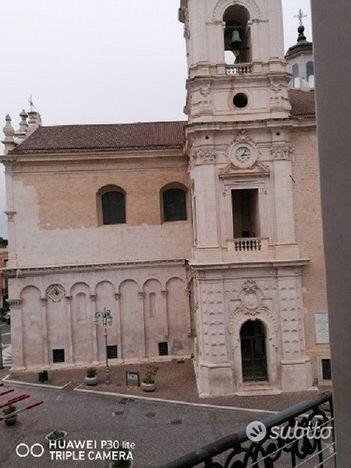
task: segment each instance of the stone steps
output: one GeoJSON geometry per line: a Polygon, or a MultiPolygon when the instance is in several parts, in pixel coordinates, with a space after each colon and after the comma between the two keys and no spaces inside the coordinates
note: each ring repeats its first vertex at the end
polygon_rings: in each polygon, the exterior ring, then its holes
{"type": "Polygon", "coordinates": [[[13,362],[12,360],[11,345],[5,345],[3,348],[3,363],[4,367],[11,367],[13,362]]]}

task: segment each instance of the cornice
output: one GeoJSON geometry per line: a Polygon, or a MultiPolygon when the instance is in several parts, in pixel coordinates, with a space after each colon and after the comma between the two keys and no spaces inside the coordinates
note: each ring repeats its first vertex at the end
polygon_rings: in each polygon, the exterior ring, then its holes
{"type": "Polygon", "coordinates": [[[225,131],[238,131],[242,129],[249,129],[253,130],[283,128],[299,128],[304,127],[309,128],[311,127],[316,128],[316,120],[315,115],[297,116],[293,116],[283,119],[254,119],[241,122],[235,121],[230,122],[226,121],[196,122],[192,122],[188,124],[186,132],[189,135],[200,132],[207,132],[214,131],[212,132],[225,131]]]}
{"type": "Polygon", "coordinates": [[[92,264],[80,264],[64,265],[42,266],[31,267],[9,268],[4,269],[5,273],[8,278],[22,278],[32,276],[39,276],[51,274],[72,273],[78,272],[105,271],[118,269],[143,268],[147,267],[150,268],[154,268],[176,266],[185,266],[188,260],[184,259],[171,259],[169,260],[139,261],[131,262],[110,263],[92,264]]]}
{"type": "Polygon", "coordinates": [[[127,150],[119,151],[114,150],[108,151],[101,149],[86,151],[69,150],[60,152],[37,151],[22,153],[11,154],[1,157],[1,162],[25,163],[43,163],[81,162],[81,161],[100,162],[119,160],[127,161],[132,160],[166,158],[180,158],[184,157],[183,146],[149,148],[145,149],[135,149],[131,148],[127,150]]]}
{"type": "Polygon", "coordinates": [[[223,263],[203,263],[189,262],[189,265],[192,269],[200,271],[203,270],[224,270],[248,268],[265,268],[269,267],[273,268],[292,267],[302,267],[308,265],[311,259],[305,258],[299,259],[270,260],[254,261],[235,262],[223,263]]]}

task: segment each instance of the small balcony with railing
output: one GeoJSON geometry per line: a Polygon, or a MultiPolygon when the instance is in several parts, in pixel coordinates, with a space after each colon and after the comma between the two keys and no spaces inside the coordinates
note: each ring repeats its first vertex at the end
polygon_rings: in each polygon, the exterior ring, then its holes
{"type": "Polygon", "coordinates": [[[261,231],[261,225],[259,213],[259,196],[258,189],[240,189],[231,191],[232,205],[232,229],[229,225],[230,221],[228,220],[228,228],[227,232],[231,239],[227,239],[227,249],[228,261],[242,262],[261,261],[265,260],[272,256],[271,248],[269,245],[269,239],[263,236],[258,235],[261,231]]]}
{"type": "Polygon", "coordinates": [[[253,70],[253,66],[252,63],[237,63],[233,64],[226,64],[225,67],[225,71],[227,76],[231,76],[235,77],[236,76],[240,76],[244,75],[251,74],[253,70]]]}
{"type": "Polygon", "coordinates": [[[227,249],[228,261],[242,262],[246,262],[261,261],[268,260],[272,255],[271,249],[269,245],[269,239],[265,238],[253,237],[245,237],[241,238],[235,238],[232,240],[227,241],[227,249]]]}

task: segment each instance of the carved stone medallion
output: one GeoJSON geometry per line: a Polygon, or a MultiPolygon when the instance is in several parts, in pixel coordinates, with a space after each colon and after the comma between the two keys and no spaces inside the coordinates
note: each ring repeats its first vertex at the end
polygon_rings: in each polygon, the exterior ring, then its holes
{"type": "Polygon", "coordinates": [[[47,298],[51,300],[52,302],[57,303],[61,301],[64,298],[65,294],[65,290],[62,286],[58,284],[54,284],[54,285],[49,286],[46,292],[47,298]]]}

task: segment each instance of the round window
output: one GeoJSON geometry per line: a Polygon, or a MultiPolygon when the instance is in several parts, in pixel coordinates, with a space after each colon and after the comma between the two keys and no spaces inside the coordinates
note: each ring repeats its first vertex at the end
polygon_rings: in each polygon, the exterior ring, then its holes
{"type": "Polygon", "coordinates": [[[241,109],[246,107],[248,104],[248,98],[246,94],[242,93],[239,93],[234,96],[233,101],[234,106],[241,109]]]}

